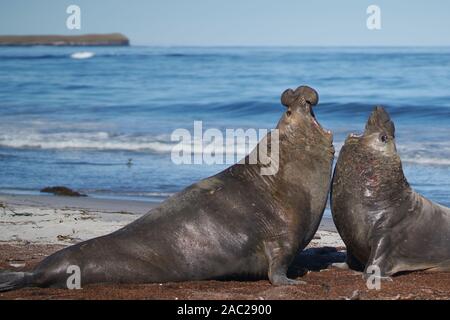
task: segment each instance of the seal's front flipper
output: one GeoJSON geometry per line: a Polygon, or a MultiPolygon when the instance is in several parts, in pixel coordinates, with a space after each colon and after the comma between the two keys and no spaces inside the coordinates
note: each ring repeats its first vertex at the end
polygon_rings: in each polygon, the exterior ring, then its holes
{"type": "Polygon", "coordinates": [[[269,266],[268,275],[270,282],[274,285],[288,285],[305,284],[305,282],[288,278],[287,273],[288,268],[292,261],[294,257],[296,250],[293,250],[292,247],[285,243],[284,245],[279,243],[283,243],[282,241],[276,242],[265,243],[266,254],[268,261],[269,266]]]}
{"type": "Polygon", "coordinates": [[[28,281],[31,275],[31,273],[20,272],[16,272],[2,271],[4,272],[0,272],[0,292],[8,291],[18,289],[25,287],[29,285],[29,281],[28,281]]]}
{"type": "Polygon", "coordinates": [[[351,250],[347,249],[346,258],[346,263],[351,270],[362,272],[365,268],[363,263],[362,263],[352,254],[351,250]]]}
{"type": "Polygon", "coordinates": [[[280,286],[287,285],[297,285],[306,284],[306,282],[304,281],[292,279],[289,278],[285,275],[276,273],[271,275],[270,274],[269,272],[269,276],[270,282],[274,285],[280,286]]]}
{"type": "Polygon", "coordinates": [[[402,270],[395,270],[394,258],[391,256],[391,252],[390,248],[393,248],[391,241],[386,237],[376,238],[372,239],[371,253],[364,270],[364,277],[370,277],[370,276],[379,278],[383,280],[393,280],[388,277],[402,270]]]}
{"type": "Polygon", "coordinates": [[[392,277],[386,276],[379,276],[371,274],[365,273],[363,275],[363,279],[367,280],[371,279],[372,281],[377,280],[382,281],[393,282],[393,281],[392,277]]]}
{"type": "Polygon", "coordinates": [[[345,262],[333,263],[329,266],[343,270],[351,270],[360,272],[364,271],[364,265],[352,254],[351,250],[347,248],[346,256],[346,260],[345,262]]]}

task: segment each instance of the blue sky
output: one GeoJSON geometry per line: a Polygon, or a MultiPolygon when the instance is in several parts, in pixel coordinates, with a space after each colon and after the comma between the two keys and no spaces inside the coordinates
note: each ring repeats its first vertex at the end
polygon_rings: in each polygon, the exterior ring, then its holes
{"type": "Polygon", "coordinates": [[[37,1],[23,0],[0,0],[0,34],[68,34],[122,32],[130,38],[133,44],[162,45],[191,45],[308,46],[370,46],[379,45],[450,46],[450,0],[419,0],[415,1],[397,0],[313,0],[156,0],[41,0],[37,1]],[[65,22],[67,17],[66,9],[71,3],[81,6],[81,31],[67,30],[65,22]],[[382,30],[368,30],[366,26],[366,8],[373,3],[381,8],[382,30]]]}

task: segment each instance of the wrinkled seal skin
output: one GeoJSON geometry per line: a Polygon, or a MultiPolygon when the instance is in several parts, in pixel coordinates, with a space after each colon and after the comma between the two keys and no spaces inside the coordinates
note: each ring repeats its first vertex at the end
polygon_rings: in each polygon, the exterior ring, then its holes
{"type": "MultiPolygon", "coordinates": [[[[262,164],[236,164],[213,176],[192,185],[170,198],[141,218],[113,233],[68,247],[48,257],[31,273],[20,274],[7,272],[0,276],[0,290],[8,290],[24,286],[65,287],[68,276],[66,272],[69,265],[78,265],[81,270],[81,284],[98,283],[144,283],[228,278],[232,276],[246,276],[268,277],[273,284],[280,285],[298,283],[286,277],[286,272],[294,256],[308,244],[318,228],[326,203],[330,185],[334,152],[331,133],[323,129],[317,122],[312,111],[312,106],[318,104],[318,94],[311,88],[303,86],[294,90],[286,90],[282,96],[282,103],[288,108],[277,125],[280,137],[279,154],[279,169],[275,175],[261,175],[262,164]]],[[[256,152],[261,143],[251,152],[256,152]]],[[[271,139],[270,133],[265,139],[271,139]]]]}
{"type": "Polygon", "coordinates": [[[394,125],[386,111],[381,107],[376,107],[368,121],[363,135],[349,135],[340,153],[334,173],[331,195],[332,215],[336,226],[347,248],[347,265],[356,270],[365,268],[365,276],[374,271],[366,269],[371,265],[380,267],[381,276],[389,276],[401,272],[418,270],[441,271],[450,271],[450,209],[434,203],[412,190],[404,175],[400,158],[396,150],[394,125]]]}

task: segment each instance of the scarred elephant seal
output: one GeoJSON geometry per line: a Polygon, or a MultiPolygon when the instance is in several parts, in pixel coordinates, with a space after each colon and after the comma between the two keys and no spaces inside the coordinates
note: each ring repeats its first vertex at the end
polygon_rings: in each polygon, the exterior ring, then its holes
{"type": "Polygon", "coordinates": [[[336,226],[347,248],[347,265],[354,269],[365,269],[365,275],[374,274],[376,266],[380,272],[379,276],[383,277],[406,271],[422,270],[437,271],[450,271],[450,209],[434,203],[412,190],[403,173],[401,161],[396,149],[394,125],[386,111],[381,107],[376,107],[367,122],[364,133],[360,135],[351,134],[346,140],[338,159],[334,174],[331,193],[332,215],[336,226]]]}
{"type": "MultiPolygon", "coordinates": [[[[331,133],[323,129],[316,120],[312,108],[318,101],[318,95],[312,88],[301,86],[295,90],[287,89],[281,97],[282,104],[287,107],[277,126],[279,137],[279,157],[274,157],[270,150],[270,160],[277,164],[278,170],[272,175],[263,175],[261,169],[267,166],[258,159],[255,163],[236,164],[217,174],[192,185],[171,197],[142,217],[115,232],[68,247],[46,258],[31,273],[3,272],[0,276],[0,290],[8,290],[28,286],[53,287],[66,287],[68,267],[74,265],[80,268],[82,285],[93,283],[144,283],[228,278],[232,276],[267,276],[274,285],[292,284],[297,282],[287,278],[286,272],[294,256],[308,244],[318,228],[326,203],[330,185],[334,152],[331,133]]],[[[266,136],[246,158],[252,157],[266,141],[273,148],[273,132],[266,136]]]]}

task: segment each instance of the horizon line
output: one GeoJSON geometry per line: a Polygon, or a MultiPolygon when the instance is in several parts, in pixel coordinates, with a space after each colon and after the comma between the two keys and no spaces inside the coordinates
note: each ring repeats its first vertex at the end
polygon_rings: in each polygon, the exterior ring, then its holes
{"type": "Polygon", "coordinates": [[[438,45],[417,45],[413,44],[389,45],[355,45],[349,44],[337,45],[333,44],[327,45],[294,45],[282,44],[278,45],[268,44],[250,44],[246,45],[240,44],[154,44],[138,43],[134,43],[130,40],[130,47],[157,47],[168,48],[172,47],[199,48],[214,48],[212,47],[221,48],[272,48],[339,48],[450,48],[450,44],[438,45]]]}

